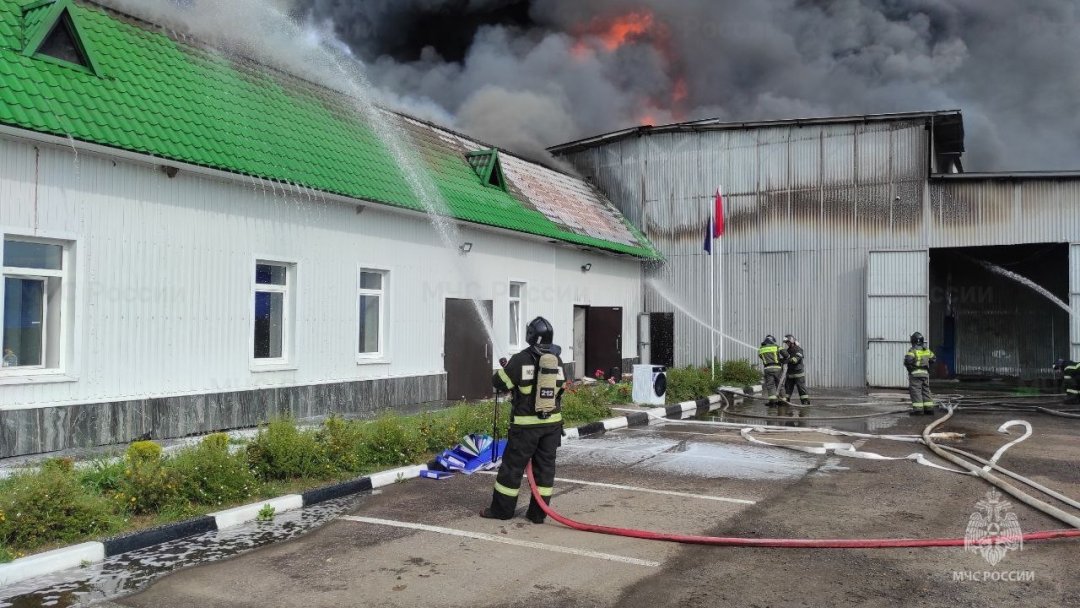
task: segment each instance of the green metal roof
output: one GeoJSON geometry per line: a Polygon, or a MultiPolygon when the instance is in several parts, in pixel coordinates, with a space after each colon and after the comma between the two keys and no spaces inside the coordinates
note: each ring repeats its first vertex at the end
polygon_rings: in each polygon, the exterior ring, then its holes
{"type": "MultiPolygon", "coordinates": [[[[420,211],[424,210],[386,147],[363,120],[349,97],[272,69],[173,38],[152,25],[85,1],[27,2],[0,0],[0,123],[178,161],[303,186],[330,193],[420,211]],[[69,13],[79,41],[91,64],[90,70],[34,53],[33,40],[39,42],[64,11],[69,13]]],[[[487,147],[434,126],[388,113],[411,137],[447,204],[450,215],[462,220],[644,258],[658,257],[652,245],[620,215],[609,202],[581,180],[529,162],[525,178],[507,176],[506,190],[484,184],[464,154],[487,147]],[[567,201],[598,216],[617,218],[618,227],[608,221],[604,230],[584,229],[580,222],[566,222],[550,209],[567,201]],[[561,182],[563,194],[574,191],[577,200],[536,200],[536,180],[561,182]]]]}

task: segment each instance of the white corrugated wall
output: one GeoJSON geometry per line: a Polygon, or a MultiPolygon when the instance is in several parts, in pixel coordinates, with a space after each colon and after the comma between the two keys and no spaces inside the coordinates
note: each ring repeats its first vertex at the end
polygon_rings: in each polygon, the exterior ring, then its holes
{"type": "Polygon", "coordinates": [[[172,180],[155,167],[83,153],[9,139],[0,139],[0,231],[75,241],[77,274],[72,276],[75,314],[67,378],[41,378],[32,382],[0,376],[0,408],[53,405],[441,373],[445,297],[477,297],[494,300],[494,330],[501,344],[508,343],[508,282],[527,282],[525,316],[547,315],[571,358],[573,304],[620,306],[624,308],[624,357],[636,357],[636,317],[641,309],[641,278],[639,261],[474,229],[463,230],[459,238],[473,243],[472,252],[463,257],[442,247],[426,220],[368,207],[360,214],[350,205],[322,200],[313,194],[256,181],[226,181],[182,171],[172,180]],[[250,365],[253,265],[257,257],[297,264],[294,369],[254,373],[250,365]],[[356,363],[356,290],[360,266],[388,269],[388,357],[380,364],[356,363]],[[456,270],[463,261],[469,271],[463,276],[456,270]]]}

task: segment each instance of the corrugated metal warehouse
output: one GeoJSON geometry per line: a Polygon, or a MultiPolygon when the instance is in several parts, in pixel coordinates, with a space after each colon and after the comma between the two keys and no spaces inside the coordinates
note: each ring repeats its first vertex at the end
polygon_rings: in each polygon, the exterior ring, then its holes
{"type": "Polygon", "coordinates": [[[794,333],[808,350],[808,381],[819,386],[902,386],[906,382],[901,362],[911,332],[922,331],[939,357],[937,377],[975,378],[1006,377],[1029,381],[1048,376],[1055,357],[1080,358],[1080,322],[1052,300],[1000,273],[1002,268],[1032,280],[1060,302],[1080,303],[1080,173],[963,174],[964,130],[959,110],[733,124],[708,121],[631,129],[557,146],[551,150],[592,180],[660,249],[667,263],[647,266],[646,311],[674,314],[674,364],[699,364],[710,355],[710,331],[701,326],[712,317],[728,338],[722,341],[723,355],[749,357],[764,335],[794,333]],[[714,258],[703,251],[705,229],[717,189],[723,187],[727,232],[713,244],[714,258]],[[710,272],[718,293],[710,312],[710,272]]]}

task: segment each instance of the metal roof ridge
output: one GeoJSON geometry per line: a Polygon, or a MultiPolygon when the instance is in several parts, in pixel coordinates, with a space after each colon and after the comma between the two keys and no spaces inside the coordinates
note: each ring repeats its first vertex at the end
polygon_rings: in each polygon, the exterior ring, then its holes
{"type": "Polygon", "coordinates": [[[688,121],[655,126],[649,125],[632,127],[600,134],[549,147],[548,151],[554,154],[567,150],[587,147],[604,142],[617,140],[633,134],[645,135],[660,134],[685,130],[689,131],[714,129],[720,130],[746,128],[832,124],[897,121],[948,116],[962,117],[962,109],[939,110],[853,115],[844,115],[747,121],[724,121],[719,118],[703,119],[695,121],[688,121]]]}

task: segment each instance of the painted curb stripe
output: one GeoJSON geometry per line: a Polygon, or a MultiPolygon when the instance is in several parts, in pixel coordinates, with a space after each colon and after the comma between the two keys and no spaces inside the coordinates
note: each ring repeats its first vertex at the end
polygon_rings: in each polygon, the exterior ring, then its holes
{"type": "Polygon", "coordinates": [[[131,534],[104,540],[105,556],[110,557],[120,554],[183,538],[216,530],[216,522],[214,517],[206,516],[197,518],[131,534]]]}
{"type": "Polygon", "coordinates": [[[476,532],[467,531],[423,524],[355,516],[343,516],[339,518],[347,521],[437,533],[447,535],[548,551],[648,567],[659,567],[660,563],[655,561],[617,555],[517,539],[476,532]]]}
{"type": "Polygon", "coordinates": [[[261,510],[267,505],[273,508],[275,514],[302,508],[304,504],[302,495],[286,495],[257,503],[250,504],[210,514],[215,519],[217,531],[238,526],[257,519],[261,510]]]}
{"type": "Polygon", "coordinates": [[[372,482],[370,477],[365,477],[348,481],[307,491],[301,494],[304,506],[308,506],[335,499],[372,490],[373,488],[372,482]]]}
{"type": "Polygon", "coordinates": [[[100,542],[88,542],[21,558],[0,566],[0,587],[12,584],[61,570],[78,567],[85,563],[95,563],[105,560],[105,546],[100,542]]]}
{"type": "Polygon", "coordinates": [[[374,474],[370,476],[371,484],[373,488],[378,488],[409,479],[418,478],[421,470],[427,470],[427,465],[415,465],[386,471],[374,474]]]}
{"type": "Polygon", "coordinates": [[[594,422],[577,427],[579,437],[583,437],[589,435],[601,433],[605,430],[602,422],[594,422]]]}

